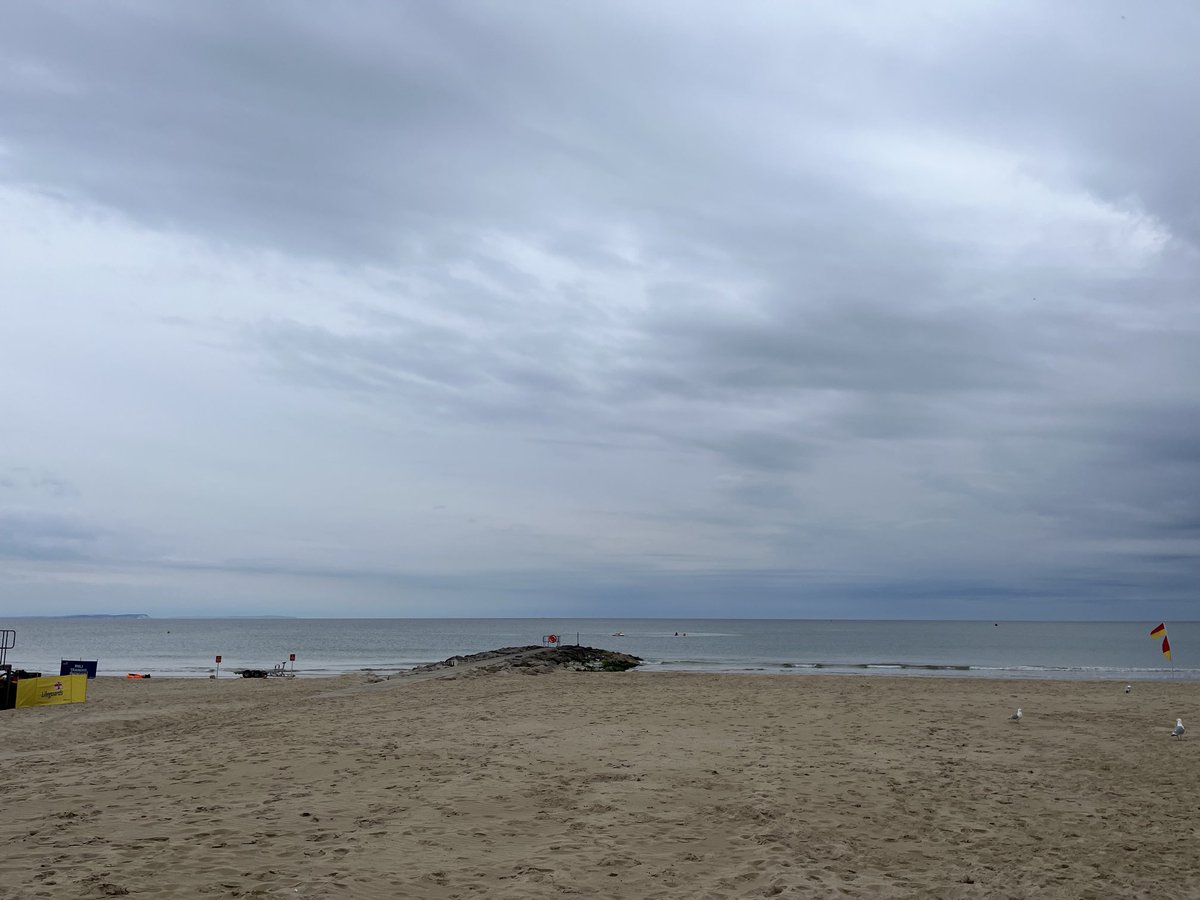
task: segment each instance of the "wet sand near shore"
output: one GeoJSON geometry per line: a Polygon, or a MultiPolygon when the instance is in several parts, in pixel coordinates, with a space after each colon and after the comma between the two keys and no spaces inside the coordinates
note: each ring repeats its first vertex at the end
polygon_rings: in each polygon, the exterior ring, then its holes
{"type": "Polygon", "coordinates": [[[4,764],[0,774],[0,898],[396,898],[1097,897],[1200,897],[1200,868],[1196,864],[1200,739],[1168,737],[1177,716],[1190,723],[1200,702],[1200,684],[1139,682],[1127,696],[1121,684],[936,678],[545,672],[515,670],[374,683],[352,676],[337,679],[95,680],[87,704],[0,712],[4,764]],[[1020,724],[1007,719],[1017,705],[1025,710],[1020,724]]]}

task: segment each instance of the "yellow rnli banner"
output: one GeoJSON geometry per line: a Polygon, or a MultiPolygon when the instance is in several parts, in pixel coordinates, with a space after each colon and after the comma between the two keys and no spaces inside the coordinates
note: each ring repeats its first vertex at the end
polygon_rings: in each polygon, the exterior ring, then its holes
{"type": "Polygon", "coordinates": [[[67,675],[22,679],[17,682],[15,704],[17,708],[82,702],[86,701],[87,675],[67,675]]]}

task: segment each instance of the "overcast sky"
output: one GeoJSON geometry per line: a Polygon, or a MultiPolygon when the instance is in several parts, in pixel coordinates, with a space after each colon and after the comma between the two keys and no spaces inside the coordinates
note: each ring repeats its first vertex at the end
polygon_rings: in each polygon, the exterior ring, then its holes
{"type": "Polygon", "coordinates": [[[1200,570],[1200,8],[1190,0],[1139,5],[1092,0],[914,3],[211,2],[146,2],[4,4],[0,29],[0,612],[373,616],[530,615],[1197,619],[1200,570]]]}

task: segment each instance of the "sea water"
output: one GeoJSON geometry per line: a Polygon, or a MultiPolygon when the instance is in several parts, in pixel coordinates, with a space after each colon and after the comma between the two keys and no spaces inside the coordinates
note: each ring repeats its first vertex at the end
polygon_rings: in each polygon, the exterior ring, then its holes
{"type": "Polygon", "coordinates": [[[1159,622],[1037,622],[683,619],[248,619],[83,618],[0,619],[0,629],[16,630],[16,644],[6,655],[16,667],[57,675],[61,659],[98,659],[100,675],[208,676],[216,670],[215,656],[222,656],[221,675],[242,668],[270,669],[285,663],[300,675],[316,676],[368,670],[387,674],[446,658],[505,647],[539,644],[552,633],[564,642],[621,651],[642,657],[644,670],[789,674],[836,673],[1059,679],[1200,680],[1200,622],[1167,623],[1175,661],[1167,662],[1149,631],[1159,622]]]}

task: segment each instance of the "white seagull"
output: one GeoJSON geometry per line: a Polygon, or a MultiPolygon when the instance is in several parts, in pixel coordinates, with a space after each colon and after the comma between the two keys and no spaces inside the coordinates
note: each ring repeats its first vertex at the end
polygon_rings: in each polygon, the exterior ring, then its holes
{"type": "Polygon", "coordinates": [[[1171,737],[1181,738],[1185,732],[1185,728],[1182,722],[1181,718],[1177,718],[1175,727],[1171,733],[1171,737]]]}
{"type": "Polygon", "coordinates": [[[1010,716],[1010,720],[1020,722],[1023,714],[1022,708],[1018,707],[1015,713],[1010,716]]]}
{"type": "Polygon", "coordinates": [[[1131,692],[1132,688],[1133,687],[1129,684],[1128,683],[1125,687],[1124,692],[1127,694],[1131,692]]]}

